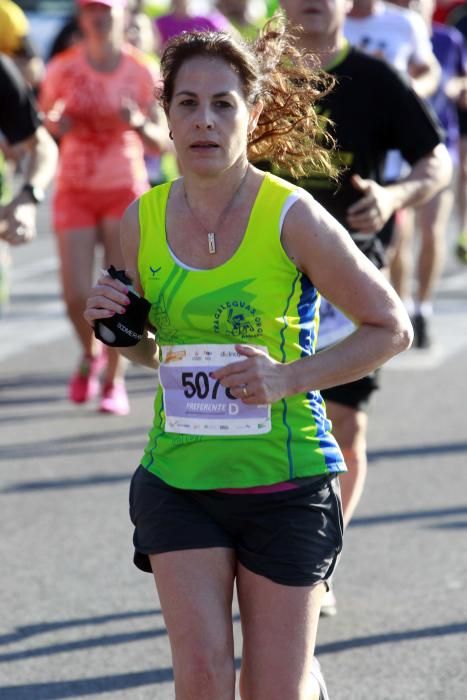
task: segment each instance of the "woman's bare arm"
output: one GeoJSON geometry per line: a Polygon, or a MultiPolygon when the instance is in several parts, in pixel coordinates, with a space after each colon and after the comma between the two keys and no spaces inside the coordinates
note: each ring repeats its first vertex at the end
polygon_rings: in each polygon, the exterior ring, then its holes
{"type": "Polygon", "coordinates": [[[403,305],[388,281],[357,248],[344,228],[310,196],[305,194],[291,209],[284,222],[283,233],[284,248],[300,270],[306,274],[320,292],[335,306],[355,322],[357,329],[351,336],[329,349],[290,365],[290,383],[291,393],[316,388],[322,389],[356,380],[366,375],[398,353],[408,348],[412,341],[412,326],[403,305]]]}
{"type": "MultiPolygon", "coordinates": [[[[103,274],[94,287],[88,300],[84,317],[92,326],[97,319],[109,318],[116,313],[124,313],[128,297],[128,287],[121,282],[103,274]]],[[[139,200],[135,200],[127,209],[122,219],[121,226],[121,244],[125,265],[125,272],[132,281],[134,287],[141,295],[143,291],[139,279],[138,268],[138,255],[140,235],[139,220],[139,200]]],[[[133,362],[155,369],[159,366],[158,349],[154,334],[147,328],[143,338],[136,346],[118,348],[120,353],[133,362]]]]}

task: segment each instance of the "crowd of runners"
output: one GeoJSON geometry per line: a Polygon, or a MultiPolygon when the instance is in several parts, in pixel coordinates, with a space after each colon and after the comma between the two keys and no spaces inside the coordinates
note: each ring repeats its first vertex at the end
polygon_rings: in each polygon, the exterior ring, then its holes
{"type": "Polygon", "coordinates": [[[332,582],[344,534],[361,497],[366,477],[367,405],[379,382],[380,366],[413,343],[415,352],[431,347],[433,297],[447,254],[467,265],[467,13],[460,2],[357,0],[281,0],[281,4],[228,0],[194,9],[184,0],[174,0],[171,7],[123,0],[77,0],[77,14],[64,25],[43,61],[35,52],[24,13],[10,0],[0,2],[0,135],[2,144],[0,226],[0,304],[7,303],[9,246],[26,243],[36,236],[36,208],[47,205],[46,190],[53,179],[51,206],[64,303],[79,345],[78,367],[70,368],[68,398],[77,405],[98,400],[98,411],[123,416],[131,410],[124,380],[128,360],[159,370],[159,380],[149,441],[130,485],[130,513],[134,525],[135,565],[154,575],[172,648],[177,698],[233,699],[235,676],[230,608],[235,584],[242,618],[243,652],[240,686],[242,699],[328,698],[325,683],[313,654],[319,616],[338,612],[332,582]],[[455,220],[458,232],[453,250],[446,248],[447,221],[455,220]],[[96,257],[106,271],[94,282],[96,257]]]}

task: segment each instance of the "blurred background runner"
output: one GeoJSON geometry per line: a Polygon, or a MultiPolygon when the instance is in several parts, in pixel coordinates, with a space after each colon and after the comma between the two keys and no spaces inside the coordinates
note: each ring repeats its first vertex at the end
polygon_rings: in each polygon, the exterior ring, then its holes
{"type": "MultiPolygon", "coordinates": [[[[456,246],[456,253],[460,262],[467,265],[467,108],[464,106],[460,106],[458,111],[460,134],[460,157],[458,191],[459,231],[456,246]]],[[[441,0],[437,5],[434,15],[435,21],[442,22],[459,30],[467,41],[467,3],[462,0],[441,0]]],[[[464,99],[467,99],[467,95],[464,94],[464,99]]]]}
{"type": "Polygon", "coordinates": [[[46,125],[54,136],[60,140],[60,161],[53,204],[54,224],[60,261],[63,293],[68,314],[80,343],[82,355],[78,366],[69,383],[69,399],[76,403],[84,403],[96,397],[100,389],[99,375],[104,369],[104,382],[100,396],[99,411],[122,415],[127,414],[129,407],[124,380],[124,361],[112,348],[106,352],[100,347],[82,316],[86,297],[92,282],[96,246],[101,243],[104,249],[104,266],[113,264],[119,269],[123,265],[119,237],[119,220],[125,208],[149,186],[144,157],[144,147],[162,150],[167,140],[166,123],[160,123],[153,91],[158,78],[155,64],[139,50],[124,42],[125,0],[79,0],[80,26],[84,42],[58,55],[49,63],[41,91],[40,104],[46,115],[46,125]]]}
{"type": "Polygon", "coordinates": [[[170,38],[183,32],[200,31],[204,30],[232,32],[233,28],[225,16],[214,7],[208,12],[201,14],[193,13],[190,6],[190,0],[171,0],[170,13],[159,16],[155,19],[155,28],[158,36],[159,52],[163,51],[165,45],[170,38]]]}
{"type": "MultiPolygon", "coordinates": [[[[309,192],[348,229],[356,244],[380,268],[385,266],[385,255],[379,233],[396,210],[408,204],[419,204],[446,185],[450,176],[450,161],[439,132],[420,99],[407,83],[385,62],[351,47],[344,36],[344,24],[348,3],[344,0],[324,0],[309,14],[304,0],[282,0],[282,5],[293,25],[305,27],[298,37],[300,46],[319,56],[323,67],[337,79],[334,89],[320,101],[321,113],[333,123],[332,132],[337,144],[337,160],[342,169],[339,183],[312,174],[298,182],[309,192]],[[388,150],[398,148],[411,165],[410,173],[400,182],[382,186],[384,163],[388,150]]],[[[377,373],[373,373],[356,382],[324,390],[322,394],[333,426],[333,432],[344,454],[348,472],[341,482],[345,526],[349,523],[362,494],[367,472],[367,403],[379,385],[377,373]]],[[[323,349],[355,331],[352,321],[323,299],[321,303],[318,349],[323,349]]],[[[321,613],[333,615],[336,611],[336,602],[332,589],[325,596],[321,613]]]]}
{"type": "MultiPolygon", "coordinates": [[[[0,53],[0,130],[3,134],[11,156],[22,165],[17,191],[13,197],[0,189],[0,315],[8,302],[10,258],[7,245],[17,245],[30,241],[36,235],[36,207],[44,198],[44,192],[54,174],[57,160],[57,150],[54,142],[42,126],[29,89],[18,69],[10,58],[0,53]]],[[[4,184],[0,181],[0,187],[4,184]]]]}
{"type": "MultiPolygon", "coordinates": [[[[430,320],[433,313],[433,295],[444,265],[446,233],[454,199],[454,189],[451,184],[416,211],[406,210],[399,226],[391,268],[391,276],[394,287],[403,300],[412,318],[415,334],[415,346],[419,348],[429,348],[433,341],[430,325],[430,320]],[[421,236],[414,252],[414,237],[415,229],[421,236]]],[[[467,46],[463,36],[456,28],[432,22],[435,0],[418,0],[412,3],[408,0],[398,0],[398,4],[413,8],[419,12],[429,30],[434,54],[440,65],[442,74],[439,87],[429,100],[429,104],[436,114],[443,128],[445,142],[457,174],[460,164],[460,135],[459,108],[467,105],[467,46]]]]}
{"type": "Polygon", "coordinates": [[[217,7],[229,21],[242,37],[247,40],[254,40],[256,37],[260,28],[264,25],[267,14],[267,4],[261,0],[218,0],[217,7]]]}
{"type": "Polygon", "coordinates": [[[42,58],[38,55],[38,51],[30,37],[30,29],[28,19],[19,5],[11,0],[0,0],[0,51],[11,57],[14,61],[28,84],[34,89],[38,87],[43,76],[44,66],[42,58]]]}

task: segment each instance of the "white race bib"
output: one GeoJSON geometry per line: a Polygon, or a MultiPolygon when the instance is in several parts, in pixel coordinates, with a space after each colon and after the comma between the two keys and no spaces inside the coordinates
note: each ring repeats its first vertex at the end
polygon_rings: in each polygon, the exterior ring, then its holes
{"type": "MultiPolygon", "coordinates": [[[[247,359],[237,352],[234,345],[203,344],[201,345],[179,345],[162,347],[162,362],[159,369],[159,377],[163,392],[166,432],[200,435],[251,435],[271,432],[271,405],[247,405],[235,397],[215,379],[210,377],[210,373],[228,364],[247,359]]],[[[267,347],[255,346],[267,353],[267,347]]]]}
{"type": "Polygon", "coordinates": [[[335,307],[326,299],[322,296],[320,307],[320,319],[317,343],[317,350],[321,350],[342,340],[353,333],[356,327],[351,320],[346,317],[340,310],[335,307]]]}

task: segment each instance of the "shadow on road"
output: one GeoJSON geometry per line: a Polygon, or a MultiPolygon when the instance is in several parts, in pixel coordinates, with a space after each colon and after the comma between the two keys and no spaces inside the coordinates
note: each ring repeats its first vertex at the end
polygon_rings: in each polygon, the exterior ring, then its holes
{"type": "Polygon", "coordinates": [[[368,457],[369,462],[373,462],[384,459],[392,459],[416,457],[431,455],[440,455],[458,453],[467,451],[467,441],[464,442],[429,445],[382,449],[383,450],[369,450],[368,457]]]}
{"type": "MultiPolygon", "coordinates": [[[[0,654],[0,663],[9,663],[15,661],[78,651],[85,649],[100,648],[121,644],[125,644],[159,637],[167,634],[166,627],[163,628],[111,634],[65,642],[59,642],[40,647],[15,652],[11,652],[0,654]]],[[[0,687],[0,696],[3,700],[4,696],[0,687]]]]}
{"type": "MultiPolygon", "coordinates": [[[[14,376],[0,377],[0,407],[41,405],[52,402],[66,401],[67,406],[71,406],[66,398],[67,386],[72,368],[70,368],[70,373],[65,374],[52,372],[42,373],[22,373],[14,376]],[[57,393],[50,393],[46,390],[58,389],[57,393]]],[[[154,373],[137,373],[130,370],[126,378],[130,397],[147,394],[153,395],[157,387],[157,381],[154,373]]],[[[35,416],[38,420],[43,420],[43,413],[41,409],[35,416]]]]}
{"type": "Polygon", "coordinates": [[[46,683],[33,683],[15,686],[0,686],[0,697],[4,700],[58,700],[64,698],[79,697],[93,694],[114,692],[173,681],[173,675],[171,667],[146,671],[122,674],[113,676],[103,676],[80,680],[75,680],[46,683]]]}
{"type": "Polygon", "coordinates": [[[68,376],[64,374],[54,372],[40,373],[35,372],[33,373],[23,373],[13,376],[9,375],[0,379],[2,391],[13,389],[19,391],[26,389],[60,386],[64,385],[68,379],[68,376]]]}
{"type": "Polygon", "coordinates": [[[3,416],[0,416],[0,425],[4,426],[8,424],[18,425],[20,420],[22,425],[26,423],[32,423],[38,420],[39,416],[41,421],[64,420],[64,410],[62,408],[55,411],[44,411],[43,409],[34,413],[26,414],[21,413],[21,415],[9,413],[3,416]]]}
{"type": "Polygon", "coordinates": [[[61,479],[51,480],[27,482],[12,484],[0,490],[0,494],[19,493],[23,492],[40,491],[61,489],[63,490],[75,488],[81,488],[98,486],[130,481],[131,473],[127,474],[99,475],[88,476],[80,478],[61,479]]]}
{"type": "Polygon", "coordinates": [[[110,443],[114,449],[117,445],[119,450],[143,449],[149,426],[144,425],[125,429],[117,429],[113,431],[103,431],[92,433],[78,433],[57,438],[34,442],[30,444],[25,444],[24,439],[20,442],[1,445],[0,460],[20,459],[72,455],[78,455],[97,452],[108,452],[110,443]],[[130,442],[128,438],[138,437],[137,442],[130,442]]]}
{"type": "Polygon", "coordinates": [[[150,609],[152,610],[132,611],[128,611],[121,613],[115,613],[99,616],[40,623],[32,625],[28,625],[19,627],[11,634],[0,636],[0,645],[3,645],[21,642],[26,639],[41,634],[47,634],[54,631],[84,626],[108,624],[110,622],[117,622],[123,620],[155,616],[163,614],[160,609],[150,609]]]}
{"type": "MultiPolygon", "coordinates": [[[[33,405],[37,405],[41,406],[48,403],[58,402],[63,401],[63,397],[59,395],[46,393],[44,394],[39,394],[35,393],[33,396],[29,395],[20,397],[16,396],[7,398],[3,397],[0,398],[0,407],[5,407],[26,405],[28,406],[33,405]]],[[[42,412],[36,414],[36,419],[42,416],[42,412]]]]}
{"type": "Polygon", "coordinates": [[[467,529],[467,521],[452,521],[454,522],[447,523],[433,524],[427,527],[431,529],[452,529],[450,530],[459,529],[467,529]]]}
{"type": "MultiPolygon", "coordinates": [[[[59,386],[57,387],[65,386],[69,378],[69,373],[49,372],[43,372],[21,373],[13,376],[9,375],[2,377],[0,374],[0,384],[2,391],[10,389],[19,390],[59,386]]],[[[127,376],[127,380],[130,385],[139,381],[147,381],[153,377],[150,372],[145,373],[134,371],[130,371],[127,376]]]]}
{"type": "Polygon", "coordinates": [[[409,630],[402,632],[396,632],[359,637],[318,645],[316,651],[317,655],[331,654],[345,651],[352,649],[366,647],[371,647],[386,644],[391,644],[422,639],[442,637],[446,636],[467,634],[467,622],[457,623],[435,627],[428,627],[415,630],[409,630]]]}
{"type": "MultiPolygon", "coordinates": [[[[467,506],[463,505],[457,507],[406,512],[399,512],[387,514],[382,514],[373,516],[355,517],[348,526],[352,528],[359,527],[364,527],[376,525],[385,525],[393,522],[412,521],[427,519],[443,518],[461,515],[467,515],[467,506]]],[[[434,528],[439,525],[433,525],[434,528]]]]}

